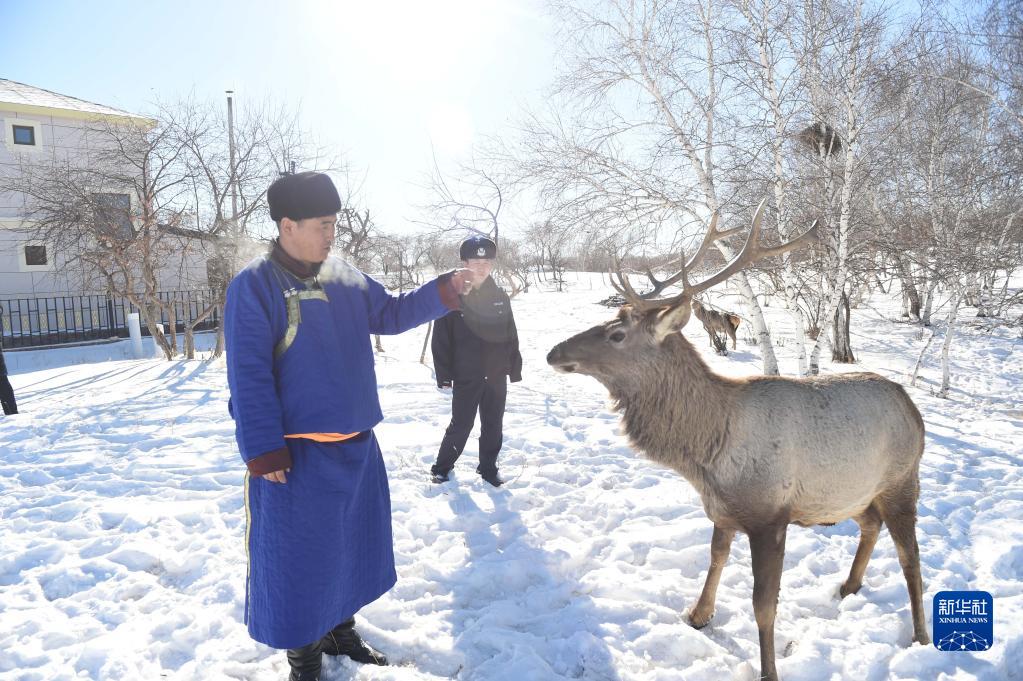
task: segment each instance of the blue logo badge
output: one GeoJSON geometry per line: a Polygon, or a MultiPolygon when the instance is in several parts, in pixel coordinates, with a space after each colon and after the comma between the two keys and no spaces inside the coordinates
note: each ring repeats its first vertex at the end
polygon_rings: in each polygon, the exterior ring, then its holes
{"type": "Polygon", "coordinates": [[[940,651],[986,651],[993,645],[993,600],[990,593],[983,591],[943,591],[935,595],[933,601],[933,643],[940,651]]]}

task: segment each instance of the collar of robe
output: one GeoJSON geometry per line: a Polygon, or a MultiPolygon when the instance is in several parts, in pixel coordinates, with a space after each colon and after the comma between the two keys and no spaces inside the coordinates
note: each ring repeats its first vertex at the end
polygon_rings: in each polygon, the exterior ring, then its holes
{"type": "Polygon", "coordinates": [[[272,246],[270,254],[270,259],[279,265],[291,274],[302,280],[310,279],[318,274],[321,267],[322,263],[311,263],[299,260],[289,255],[281,246],[278,239],[272,240],[272,246]]]}

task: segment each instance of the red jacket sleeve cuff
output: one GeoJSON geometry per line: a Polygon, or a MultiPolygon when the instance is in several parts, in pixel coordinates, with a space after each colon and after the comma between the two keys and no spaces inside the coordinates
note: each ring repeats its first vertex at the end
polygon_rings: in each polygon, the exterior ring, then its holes
{"type": "Polygon", "coordinates": [[[250,474],[260,476],[290,468],[292,464],[292,459],[288,449],[286,447],[268,452],[252,459],[247,462],[247,466],[250,474]]]}
{"type": "Polygon", "coordinates": [[[449,310],[457,310],[461,309],[461,304],[459,294],[452,279],[453,272],[449,272],[438,276],[438,290],[441,301],[449,310]]]}

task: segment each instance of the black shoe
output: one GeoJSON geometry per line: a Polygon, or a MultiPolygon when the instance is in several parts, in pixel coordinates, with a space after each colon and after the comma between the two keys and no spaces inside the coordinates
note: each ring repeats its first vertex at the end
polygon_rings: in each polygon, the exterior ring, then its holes
{"type": "Polygon", "coordinates": [[[481,478],[485,481],[491,485],[495,487],[501,487],[506,481],[500,477],[496,471],[492,473],[481,473],[481,478]]]}
{"type": "Polygon", "coordinates": [[[300,648],[287,650],[287,656],[291,671],[288,681],[319,681],[320,677],[322,660],[321,641],[300,648]]]}
{"type": "Polygon", "coordinates": [[[380,666],[388,666],[388,661],[384,655],[367,644],[354,628],[354,617],[338,625],[321,640],[322,650],[325,654],[336,656],[347,656],[354,661],[363,664],[372,664],[380,666]]]}
{"type": "Polygon", "coordinates": [[[441,484],[449,481],[449,473],[431,472],[431,481],[436,484],[441,484]]]}

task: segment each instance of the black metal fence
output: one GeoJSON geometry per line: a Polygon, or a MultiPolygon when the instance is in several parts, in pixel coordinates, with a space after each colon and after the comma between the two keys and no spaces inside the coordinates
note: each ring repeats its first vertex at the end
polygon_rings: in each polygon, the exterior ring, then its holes
{"type": "MultiPolygon", "coordinates": [[[[0,318],[3,347],[10,348],[65,344],[116,337],[128,338],[127,316],[139,310],[129,300],[118,296],[98,295],[68,295],[51,297],[26,297],[0,298],[0,318]]],[[[174,309],[176,317],[176,330],[181,333],[215,298],[211,290],[159,292],[159,298],[174,309]]],[[[219,322],[217,310],[196,326],[196,330],[215,329],[219,322]]],[[[169,316],[167,310],[162,310],[160,320],[165,330],[169,330],[169,316]]],[[[142,335],[152,335],[140,316],[142,335]]]]}

